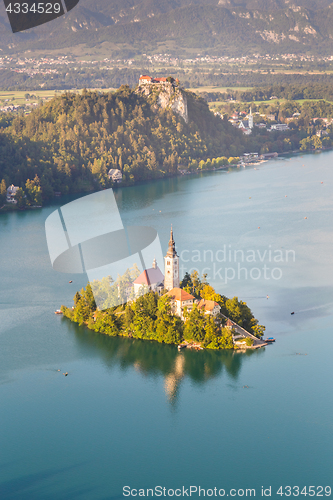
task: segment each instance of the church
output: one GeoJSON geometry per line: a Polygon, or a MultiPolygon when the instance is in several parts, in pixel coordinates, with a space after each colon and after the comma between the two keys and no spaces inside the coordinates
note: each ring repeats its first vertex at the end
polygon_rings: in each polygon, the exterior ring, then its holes
{"type": "Polygon", "coordinates": [[[173,236],[173,231],[171,227],[170,237],[167,254],[164,258],[164,276],[157,264],[156,259],[153,262],[152,267],[143,271],[137,279],[133,282],[135,295],[138,296],[141,286],[148,287],[148,291],[152,291],[161,293],[164,288],[169,291],[175,288],[179,288],[179,257],[177,254],[175,247],[175,242],[173,236]]]}
{"type": "Polygon", "coordinates": [[[153,291],[162,294],[163,290],[167,290],[167,294],[171,297],[171,302],[172,312],[180,317],[184,320],[184,311],[185,307],[189,312],[193,307],[195,297],[179,287],[180,283],[179,268],[179,257],[176,250],[172,227],[171,226],[170,238],[167,252],[164,258],[164,277],[157,264],[156,259],[154,259],[152,267],[143,271],[140,275],[133,283],[135,296],[139,296],[143,286],[148,291],[153,291]]]}
{"type": "Polygon", "coordinates": [[[183,320],[185,320],[184,312],[186,307],[187,313],[191,311],[195,303],[204,314],[208,314],[214,317],[220,312],[220,306],[216,302],[208,300],[196,300],[194,296],[180,288],[179,265],[179,257],[176,250],[172,227],[171,228],[170,236],[167,253],[164,258],[164,276],[159,268],[155,258],[151,268],[144,270],[140,275],[133,283],[134,289],[134,293],[136,297],[140,295],[142,291],[142,286],[147,291],[157,292],[160,296],[165,289],[171,300],[172,313],[177,315],[183,320]]]}

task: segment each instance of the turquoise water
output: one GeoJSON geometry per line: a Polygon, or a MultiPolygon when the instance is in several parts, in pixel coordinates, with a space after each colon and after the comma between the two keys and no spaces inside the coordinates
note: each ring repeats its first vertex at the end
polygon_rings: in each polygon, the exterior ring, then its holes
{"type": "Polygon", "coordinates": [[[243,298],[267,329],[267,335],[277,338],[276,344],[252,353],[180,352],[174,347],[135,340],[102,337],[53,314],[60,304],[70,305],[75,291],[87,283],[84,275],[64,275],[52,271],[45,242],[44,223],[49,214],[68,199],[36,211],[2,214],[0,218],[0,392],[1,396],[0,499],[48,500],[59,499],[101,500],[122,498],[123,485],[133,488],[188,488],[192,485],[226,490],[254,488],[258,498],[262,488],[272,487],[272,498],[282,498],[276,493],[279,486],[332,486],[332,356],[333,272],[332,255],[333,231],[332,222],[333,152],[268,162],[254,168],[184,177],[118,190],[116,196],[124,224],[149,225],[158,229],[164,252],[167,247],[171,222],[184,271],[194,267],[208,273],[210,281],[221,294],[243,298]],[[248,255],[255,255],[255,262],[246,262],[248,255]],[[243,270],[238,277],[238,263],[243,270]],[[272,261],[278,254],[280,262],[272,261]]]}

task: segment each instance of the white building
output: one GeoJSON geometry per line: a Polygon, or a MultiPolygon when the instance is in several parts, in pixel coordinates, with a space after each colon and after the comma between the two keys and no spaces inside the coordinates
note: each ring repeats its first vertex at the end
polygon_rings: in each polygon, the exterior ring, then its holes
{"type": "Polygon", "coordinates": [[[249,129],[251,129],[252,131],[253,127],[253,118],[252,109],[250,106],[250,113],[248,119],[248,125],[249,129]]]}
{"type": "Polygon", "coordinates": [[[17,200],[15,198],[16,193],[20,187],[12,185],[7,188],[7,195],[6,199],[7,203],[12,203],[16,204],[17,202],[17,200]]]}
{"type": "Polygon", "coordinates": [[[271,131],[275,130],[280,131],[285,131],[289,130],[289,128],[287,124],[283,124],[283,123],[281,124],[273,124],[271,125],[271,129],[270,129],[271,131]]]}
{"type": "Polygon", "coordinates": [[[184,315],[185,307],[189,313],[192,310],[195,297],[184,290],[177,287],[170,290],[167,294],[171,299],[171,303],[172,313],[178,316],[183,320],[185,319],[184,315]]]}
{"type": "Polygon", "coordinates": [[[248,120],[240,120],[238,126],[242,131],[244,135],[249,135],[252,133],[253,125],[254,127],[253,120],[252,108],[250,108],[250,112],[248,116],[248,120]]]}
{"type": "Polygon", "coordinates": [[[121,170],[117,169],[110,169],[108,173],[108,176],[110,180],[111,178],[113,182],[122,182],[122,174],[121,170]]]}
{"type": "Polygon", "coordinates": [[[165,263],[165,271],[164,284],[164,288],[169,291],[175,288],[179,288],[179,257],[175,249],[175,242],[173,238],[173,231],[171,226],[171,230],[168,250],[166,256],[164,257],[165,263]]]}
{"type": "Polygon", "coordinates": [[[221,309],[220,305],[216,302],[211,300],[201,299],[199,303],[198,304],[198,309],[204,311],[205,314],[215,317],[219,314],[221,309]]]}

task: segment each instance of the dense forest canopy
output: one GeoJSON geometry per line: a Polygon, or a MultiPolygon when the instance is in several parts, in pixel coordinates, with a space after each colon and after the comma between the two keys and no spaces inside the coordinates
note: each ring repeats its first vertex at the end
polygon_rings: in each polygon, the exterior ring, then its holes
{"type": "Polygon", "coordinates": [[[209,157],[236,155],[244,148],[242,134],[234,129],[230,124],[211,113],[205,101],[194,94],[187,92],[189,123],[169,109],[161,109],[153,102],[139,95],[126,86],[122,86],[116,93],[101,93],[85,90],[81,93],[66,93],[33,110],[29,115],[2,119],[0,134],[0,179],[24,188],[28,179],[40,182],[44,199],[52,196],[54,192],[70,193],[111,186],[107,173],[110,168],[116,168],[122,171],[124,179],[127,183],[177,174],[177,165],[209,157]]]}
{"type": "MultiPolygon", "coordinates": [[[[12,183],[20,188],[16,196],[19,208],[29,205],[40,205],[44,199],[52,198],[55,193],[67,194],[102,189],[113,185],[107,174],[111,168],[121,170],[123,185],[128,185],[143,181],[177,175],[180,170],[196,171],[235,163],[244,152],[255,151],[260,153],[331,147],[333,143],[333,131],[331,126],[326,128],[324,139],[317,135],[327,122],[318,120],[333,117],[333,105],[327,101],[304,102],[301,108],[297,100],[281,102],[273,100],[266,104],[255,103],[252,99],[271,96],[275,94],[294,97],[314,95],[320,91],[322,96],[330,97],[332,93],[329,86],[317,86],[308,89],[285,85],[239,92],[239,97],[249,102],[229,102],[216,106],[221,115],[215,115],[209,108],[205,99],[190,91],[181,91],[186,98],[188,111],[188,123],[169,107],[163,108],[158,104],[158,91],[147,97],[127,86],[122,86],[115,92],[99,92],[95,91],[67,92],[39,106],[27,115],[5,113],[0,116],[0,204],[5,201],[7,187],[12,183]],[[284,132],[264,130],[254,127],[250,136],[246,136],[237,128],[232,126],[228,119],[235,110],[249,111],[251,101],[255,124],[261,121],[269,113],[273,113],[277,120],[288,123],[290,129],[284,132]],[[300,110],[298,118],[294,116],[300,110]]],[[[205,94],[207,100],[216,94],[205,94]]]]}

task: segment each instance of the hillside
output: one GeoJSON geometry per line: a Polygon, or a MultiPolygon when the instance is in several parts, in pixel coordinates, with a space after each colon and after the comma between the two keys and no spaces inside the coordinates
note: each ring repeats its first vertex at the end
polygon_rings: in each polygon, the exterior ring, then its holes
{"type": "Polygon", "coordinates": [[[226,121],[214,116],[203,99],[194,94],[180,90],[176,101],[170,98],[170,105],[163,99],[161,105],[158,92],[147,97],[124,86],[114,93],[101,93],[85,91],[81,94],[67,93],[55,98],[31,112],[28,116],[12,118],[11,122],[3,120],[0,130],[0,182],[3,178],[7,187],[11,183],[29,190],[41,186],[43,198],[51,198],[56,190],[64,193],[79,192],[111,186],[107,173],[110,168],[121,169],[124,181],[128,183],[174,175],[178,173],[178,165],[183,165],[187,168],[191,163],[209,157],[234,156],[244,150],[244,140],[240,131],[236,130],[226,121]],[[35,186],[26,186],[27,179],[37,181],[35,186]],[[183,109],[187,109],[186,115],[180,116],[183,109]]]}
{"type": "Polygon", "coordinates": [[[60,54],[69,51],[78,55],[84,50],[96,54],[105,54],[131,57],[137,54],[167,51],[179,55],[184,56],[201,52],[220,55],[229,54],[242,55],[257,52],[261,53],[302,52],[322,53],[329,54],[333,52],[333,5],[327,0],[297,0],[296,4],[287,0],[208,0],[143,0],[99,0],[95,2],[88,0],[81,0],[79,5],[65,16],[45,25],[22,33],[12,34],[6,16],[3,3],[0,7],[0,41],[2,54],[31,51],[52,51],[60,54]]]}

